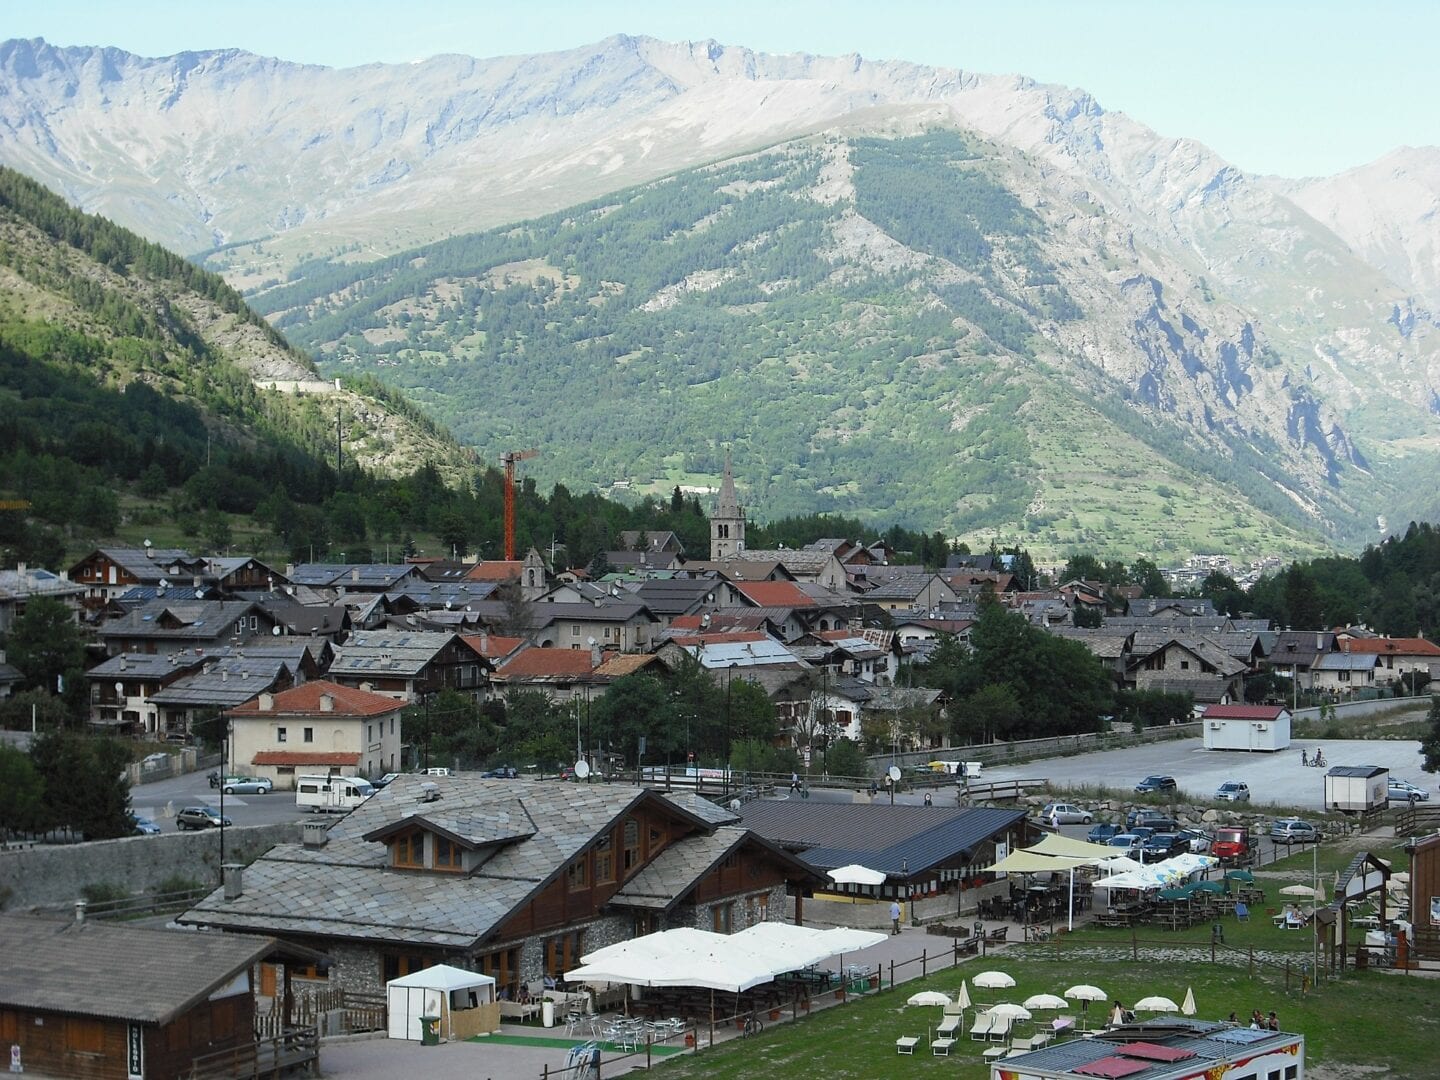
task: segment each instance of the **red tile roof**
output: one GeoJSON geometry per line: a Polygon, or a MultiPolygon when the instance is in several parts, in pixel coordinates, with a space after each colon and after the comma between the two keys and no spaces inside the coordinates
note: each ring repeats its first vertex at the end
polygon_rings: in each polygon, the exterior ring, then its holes
{"type": "Polygon", "coordinates": [[[799,588],[796,583],[787,581],[748,581],[746,582],[732,582],[733,587],[752,602],[761,607],[805,607],[814,606],[814,600],[799,588]]]}
{"type": "MultiPolygon", "coordinates": [[[[309,682],[274,695],[271,709],[263,710],[264,716],[273,714],[354,717],[381,715],[401,709],[405,704],[394,698],[322,680],[309,682]],[[333,700],[333,708],[326,710],[321,709],[321,695],[329,694],[333,700]]],[[[256,697],[230,710],[230,715],[241,716],[261,715],[260,698],[256,697]]]]}
{"type": "Polygon", "coordinates": [[[495,635],[486,636],[478,635],[462,635],[462,640],[480,655],[489,659],[498,659],[510,655],[527,643],[524,638],[495,635]]]}
{"type": "Polygon", "coordinates": [[[1343,651],[1354,653],[1371,653],[1381,655],[1403,654],[1408,655],[1440,656],[1440,646],[1424,638],[1347,638],[1340,642],[1343,651]]]}
{"type": "Polygon", "coordinates": [[[465,580],[474,581],[519,581],[522,575],[523,563],[519,561],[492,560],[477,563],[465,576],[465,580]]]}
{"type": "Polygon", "coordinates": [[[530,647],[513,656],[497,670],[496,677],[502,679],[515,679],[562,676],[589,676],[594,671],[590,649],[573,650],[557,648],[530,647]]]}
{"type": "Polygon", "coordinates": [[[1278,719],[1281,714],[1288,711],[1282,706],[1230,705],[1212,704],[1207,707],[1204,714],[1205,719],[1234,719],[1272,722],[1278,719]]]}
{"type": "Polygon", "coordinates": [[[358,766],[361,753],[333,752],[267,751],[259,751],[253,756],[251,765],[285,766],[358,766]]]}

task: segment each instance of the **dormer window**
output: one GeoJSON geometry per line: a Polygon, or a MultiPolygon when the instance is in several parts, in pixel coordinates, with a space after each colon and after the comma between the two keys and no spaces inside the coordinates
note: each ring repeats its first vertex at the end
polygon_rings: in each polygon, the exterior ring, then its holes
{"type": "Polygon", "coordinates": [[[463,869],[462,848],[447,838],[435,835],[434,840],[435,857],[434,866],[435,870],[450,871],[459,871],[463,869]]]}
{"type": "Polygon", "coordinates": [[[624,875],[628,878],[639,866],[641,858],[640,839],[640,831],[638,822],[633,819],[626,819],[623,828],[624,842],[623,859],[624,875]]]}
{"type": "Polygon", "coordinates": [[[424,833],[419,830],[397,835],[391,845],[392,865],[398,868],[415,869],[424,869],[424,833]]]}

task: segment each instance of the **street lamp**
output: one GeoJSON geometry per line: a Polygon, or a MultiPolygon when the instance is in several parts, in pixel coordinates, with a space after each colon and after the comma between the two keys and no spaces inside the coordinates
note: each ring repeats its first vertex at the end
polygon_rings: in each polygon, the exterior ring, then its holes
{"type": "Polygon", "coordinates": [[[732,734],[732,704],[731,685],[734,672],[738,666],[738,662],[733,662],[728,665],[726,687],[726,720],[725,777],[723,787],[726,796],[728,796],[730,783],[732,748],[731,740],[732,734]]]}

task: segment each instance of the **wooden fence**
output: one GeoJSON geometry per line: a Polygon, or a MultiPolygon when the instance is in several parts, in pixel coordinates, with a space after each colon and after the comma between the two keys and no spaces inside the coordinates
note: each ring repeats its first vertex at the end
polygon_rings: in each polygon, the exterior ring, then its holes
{"type": "Polygon", "coordinates": [[[286,1070],[301,1067],[318,1074],[320,1045],[318,1030],[313,1027],[288,1029],[272,1037],[257,1038],[255,1042],[194,1058],[188,1080],[258,1080],[264,1077],[280,1077],[286,1070]]]}
{"type": "MultiPolygon", "coordinates": [[[[314,1027],[329,1035],[386,1030],[387,1005],[383,995],[369,995],[348,991],[341,987],[308,987],[295,994],[289,1026],[314,1027]]],[[[287,1030],[281,1004],[273,998],[271,1012],[256,1012],[255,1031],[257,1038],[278,1038],[287,1030]]]]}

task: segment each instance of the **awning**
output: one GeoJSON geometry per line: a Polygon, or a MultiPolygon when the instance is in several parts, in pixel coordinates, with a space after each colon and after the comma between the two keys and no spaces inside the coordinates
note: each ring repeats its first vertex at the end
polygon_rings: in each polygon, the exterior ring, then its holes
{"type": "Polygon", "coordinates": [[[1004,873],[1026,873],[1059,872],[1090,864],[1093,860],[1086,858],[1068,858],[1037,854],[1031,848],[1009,853],[1005,858],[994,864],[983,868],[985,872],[1004,873]]]}
{"type": "Polygon", "coordinates": [[[1024,850],[1045,855],[1078,858],[1085,858],[1092,864],[1115,856],[1117,849],[1105,845],[1095,844],[1067,837],[1057,833],[1047,833],[1038,843],[1024,850]]]}

